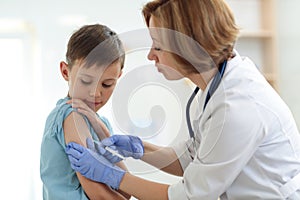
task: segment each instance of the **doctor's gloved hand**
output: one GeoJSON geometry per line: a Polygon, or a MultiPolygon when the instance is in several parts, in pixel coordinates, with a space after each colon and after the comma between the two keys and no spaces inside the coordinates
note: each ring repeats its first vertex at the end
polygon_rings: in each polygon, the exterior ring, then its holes
{"type": "Polygon", "coordinates": [[[77,171],[87,178],[97,182],[100,182],[106,184],[115,189],[118,189],[121,181],[125,173],[125,171],[117,166],[108,161],[106,158],[99,154],[76,143],[71,142],[67,145],[66,152],[71,163],[71,167],[76,171],[77,171]]]}
{"type": "Polygon", "coordinates": [[[142,141],[139,137],[135,136],[127,135],[113,135],[113,136],[103,139],[101,142],[102,145],[107,146],[118,151],[119,153],[125,157],[132,157],[136,159],[140,159],[144,154],[144,146],[142,141]]]}
{"type": "MultiPolygon", "coordinates": [[[[87,138],[86,143],[88,148],[93,151],[103,156],[110,162],[114,164],[119,162],[123,160],[123,159],[118,156],[116,156],[112,153],[110,151],[106,150],[104,145],[103,145],[101,141],[94,141],[90,138],[87,138]]],[[[114,148],[113,150],[115,150],[114,148]]]]}

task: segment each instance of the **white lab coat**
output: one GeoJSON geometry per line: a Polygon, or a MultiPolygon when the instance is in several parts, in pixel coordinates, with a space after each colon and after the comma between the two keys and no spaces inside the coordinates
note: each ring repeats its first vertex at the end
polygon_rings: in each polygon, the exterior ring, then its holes
{"type": "Polygon", "coordinates": [[[190,140],[173,147],[184,170],[183,180],[170,186],[168,190],[169,200],[207,200],[226,199],[232,200],[279,199],[294,199],[300,200],[300,137],[293,117],[289,109],[279,96],[267,82],[250,59],[241,57],[237,52],[236,56],[228,62],[225,73],[219,86],[209,101],[204,112],[202,112],[204,102],[210,83],[198,98],[199,111],[193,123],[193,128],[195,135],[196,157],[192,159],[194,152],[190,140]]]}

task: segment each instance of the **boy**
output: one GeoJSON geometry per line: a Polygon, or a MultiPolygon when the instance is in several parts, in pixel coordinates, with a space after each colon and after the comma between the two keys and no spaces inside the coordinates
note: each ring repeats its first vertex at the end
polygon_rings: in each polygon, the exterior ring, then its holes
{"type": "MultiPolygon", "coordinates": [[[[115,33],[106,26],[97,24],[84,26],[74,33],[69,40],[66,56],[66,62],[60,62],[60,70],[63,77],[68,83],[69,89],[67,97],[59,100],[47,119],[41,147],[40,170],[41,178],[43,182],[43,200],[68,200],[72,199],[76,200],[99,199],[123,199],[130,197],[124,193],[120,193],[103,184],[94,182],[84,177],[79,173],[74,171],[71,167],[65,151],[66,144],[72,141],[80,144],[86,147],[86,139],[100,140],[110,135],[112,131],[110,124],[105,118],[99,117],[96,113],[109,99],[121,74],[124,65],[125,53],[121,42],[115,33]]],[[[126,165],[119,163],[124,170],[126,165]]]]}

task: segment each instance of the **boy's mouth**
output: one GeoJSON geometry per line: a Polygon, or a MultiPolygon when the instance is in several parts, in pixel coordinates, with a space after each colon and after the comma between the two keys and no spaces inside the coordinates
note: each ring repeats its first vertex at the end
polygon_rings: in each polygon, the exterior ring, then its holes
{"type": "Polygon", "coordinates": [[[86,103],[89,107],[93,109],[99,106],[100,104],[101,106],[101,102],[100,101],[96,102],[94,102],[86,101],[86,103]]]}

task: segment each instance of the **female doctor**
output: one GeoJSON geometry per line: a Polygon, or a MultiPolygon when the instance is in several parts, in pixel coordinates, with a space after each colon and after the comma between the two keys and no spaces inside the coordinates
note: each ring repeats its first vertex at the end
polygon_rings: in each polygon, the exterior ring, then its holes
{"type": "MultiPolygon", "coordinates": [[[[300,137],[293,117],[289,109],[279,96],[268,83],[249,58],[241,57],[238,52],[233,49],[238,33],[233,14],[224,0],[159,0],[155,0],[146,4],[143,9],[143,14],[153,41],[153,45],[147,59],[155,61],[156,66],[166,79],[175,80],[185,77],[189,79],[202,91],[198,98],[198,113],[192,123],[188,120],[191,131],[191,139],[172,147],[161,147],[142,141],[138,137],[126,135],[116,135],[103,140],[101,144],[94,144],[88,140],[89,148],[85,148],[75,143],[70,143],[66,149],[73,169],[90,179],[107,184],[113,188],[119,188],[123,191],[139,199],[162,200],[166,199],[179,200],[192,199],[196,200],[229,199],[241,199],[246,200],[265,199],[300,199],[300,137]],[[140,159],[164,171],[175,175],[182,176],[182,180],[175,184],[170,185],[153,182],[137,177],[119,168],[115,165],[120,159],[106,150],[105,145],[117,149],[122,156],[140,159]]],[[[191,101],[197,92],[196,88],[191,101]]]]}

